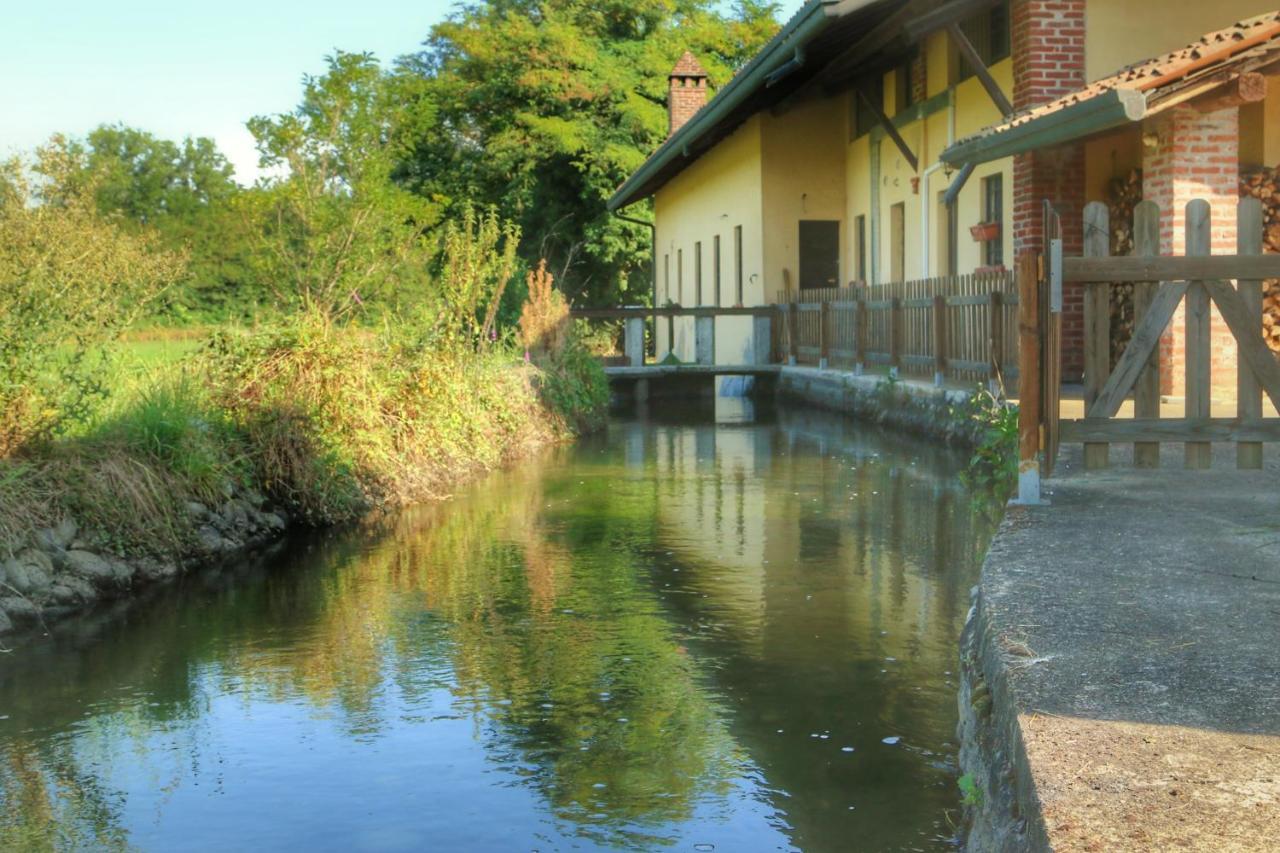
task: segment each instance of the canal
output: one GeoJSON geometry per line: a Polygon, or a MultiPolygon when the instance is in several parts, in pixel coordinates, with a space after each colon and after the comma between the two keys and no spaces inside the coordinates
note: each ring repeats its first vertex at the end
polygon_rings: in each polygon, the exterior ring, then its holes
{"type": "Polygon", "coordinates": [[[722,402],[675,422],[618,417],[605,432],[468,487],[448,501],[352,530],[291,539],[272,555],[223,573],[193,576],[121,611],[58,626],[50,637],[11,640],[0,659],[0,848],[11,849],[272,850],[933,850],[950,848],[959,811],[955,740],[957,640],[993,523],[959,482],[962,455],[819,413],[752,412],[749,403],[722,402]]]}

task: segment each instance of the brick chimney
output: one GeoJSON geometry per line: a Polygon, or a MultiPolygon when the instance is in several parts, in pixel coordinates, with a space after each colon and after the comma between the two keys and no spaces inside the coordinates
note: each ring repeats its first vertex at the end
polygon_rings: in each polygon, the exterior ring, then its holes
{"type": "Polygon", "coordinates": [[[708,97],[708,75],[691,52],[686,50],[669,75],[669,96],[668,100],[669,122],[669,137],[673,135],[697,113],[706,102],[708,97]]]}

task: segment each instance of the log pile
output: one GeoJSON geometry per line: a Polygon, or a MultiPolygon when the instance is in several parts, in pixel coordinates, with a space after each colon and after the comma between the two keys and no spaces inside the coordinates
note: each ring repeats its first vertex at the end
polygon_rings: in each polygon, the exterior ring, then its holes
{"type": "MultiPolygon", "coordinates": [[[[1110,251],[1112,256],[1126,256],[1131,255],[1134,247],[1134,214],[1136,207],[1143,199],[1142,171],[1134,168],[1128,175],[1113,179],[1109,184],[1108,202],[1111,231],[1110,251]]],[[[1111,289],[1111,359],[1113,368],[1132,336],[1135,322],[1134,315],[1133,284],[1120,284],[1111,289]]]]}
{"type": "MultiPolygon", "coordinates": [[[[1260,200],[1263,208],[1264,226],[1264,253],[1280,253],[1280,166],[1244,173],[1241,178],[1241,197],[1251,196],[1260,200]]],[[[1280,354],[1280,280],[1267,280],[1264,286],[1264,334],[1271,350],[1280,354]]]]}

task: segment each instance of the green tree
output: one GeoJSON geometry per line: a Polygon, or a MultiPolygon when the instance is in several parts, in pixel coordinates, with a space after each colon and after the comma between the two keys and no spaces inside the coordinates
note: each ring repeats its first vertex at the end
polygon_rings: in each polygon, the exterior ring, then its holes
{"type": "Polygon", "coordinates": [[[233,215],[232,204],[242,190],[234,181],[232,167],[209,137],[187,138],[180,143],[156,137],[149,132],[119,124],[98,126],[83,141],[68,144],[82,153],[81,164],[95,185],[95,198],[100,214],[120,216],[137,231],[154,230],[164,248],[189,254],[188,276],[166,292],[164,299],[153,305],[153,310],[170,320],[187,318],[220,319],[247,312],[263,299],[260,286],[249,278],[244,255],[249,241],[240,221],[233,215]]]}
{"type": "Polygon", "coordinates": [[[36,170],[45,181],[34,188],[20,162],[12,160],[0,167],[0,328],[0,458],[28,443],[54,434],[67,425],[86,419],[94,400],[106,394],[103,379],[110,343],[165,287],[183,276],[182,258],[161,249],[151,232],[137,233],[100,214],[96,201],[98,183],[82,149],[59,136],[37,152],[36,170]]]}
{"type": "Polygon", "coordinates": [[[256,276],[270,285],[278,305],[299,306],[334,318],[346,315],[372,299],[386,301],[423,288],[434,245],[430,231],[439,221],[438,205],[394,182],[391,174],[409,150],[410,141],[432,123],[432,104],[412,81],[386,75],[371,54],[339,53],[329,58],[325,75],[305,77],[302,101],[292,113],[250,119],[248,126],[256,141],[262,167],[277,176],[261,181],[255,192],[243,194],[237,201],[255,242],[252,259],[256,276]]]}
{"type": "Polygon", "coordinates": [[[432,30],[422,53],[400,60],[397,77],[420,81],[435,110],[430,131],[417,136],[397,175],[401,181],[426,195],[457,203],[466,200],[496,207],[501,215],[519,225],[524,236],[520,255],[531,268],[543,257],[569,297],[578,304],[647,297],[649,238],[647,230],[609,215],[604,204],[613,191],[665,139],[667,74],[684,49],[694,50],[720,86],[776,31],[775,4],[746,1],[736,3],[726,15],[710,0],[482,0],[464,7],[432,30]]]}

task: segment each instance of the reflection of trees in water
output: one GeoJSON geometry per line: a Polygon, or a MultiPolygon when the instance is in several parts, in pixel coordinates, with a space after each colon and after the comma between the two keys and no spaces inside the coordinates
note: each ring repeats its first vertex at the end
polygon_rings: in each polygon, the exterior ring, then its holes
{"type": "Polygon", "coordinates": [[[40,750],[22,743],[0,743],[0,847],[10,850],[36,851],[78,849],[87,850],[128,850],[127,835],[118,825],[116,798],[104,791],[96,779],[77,765],[67,749],[40,750]]]}
{"type": "Polygon", "coordinates": [[[177,785],[187,772],[177,755],[197,756],[219,748],[202,728],[199,709],[210,696],[227,694],[283,702],[305,700],[359,737],[406,724],[395,705],[422,706],[449,690],[454,707],[471,714],[490,759],[537,790],[571,830],[606,841],[624,834],[643,842],[648,828],[690,816],[696,796],[724,789],[737,767],[732,742],[697,686],[697,673],[664,619],[630,545],[637,529],[649,534],[651,503],[629,514],[612,502],[607,480],[562,485],[550,512],[538,471],[496,475],[464,500],[385,521],[379,536],[323,539],[306,561],[329,565],[273,574],[263,583],[221,589],[204,600],[181,600],[185,617],[149,613],[94,667],[82,663],[102,653],[98,647],[66,653],[81,660],[75,689],[42,684],[23,712],[34,722],[42,701],[54,696],[66,717],[37,727],[33,739],[0,742],[0,829],[35,850],[73,835],[94,849],[126,844],[117,813],[124,794],[98,789],[100,775],[126,757],[155,776],[155,790],[177,785]],[[132,699],[118,696],[121,671],[138,687],[132,699]],[[180,744],[178,753],[158,746],[156,736],[180,744]],[[385,703],[387,688],[394,687],[404,703],[385,703]],[[74,708],[97,708],[86,722],[74,708]]]}

